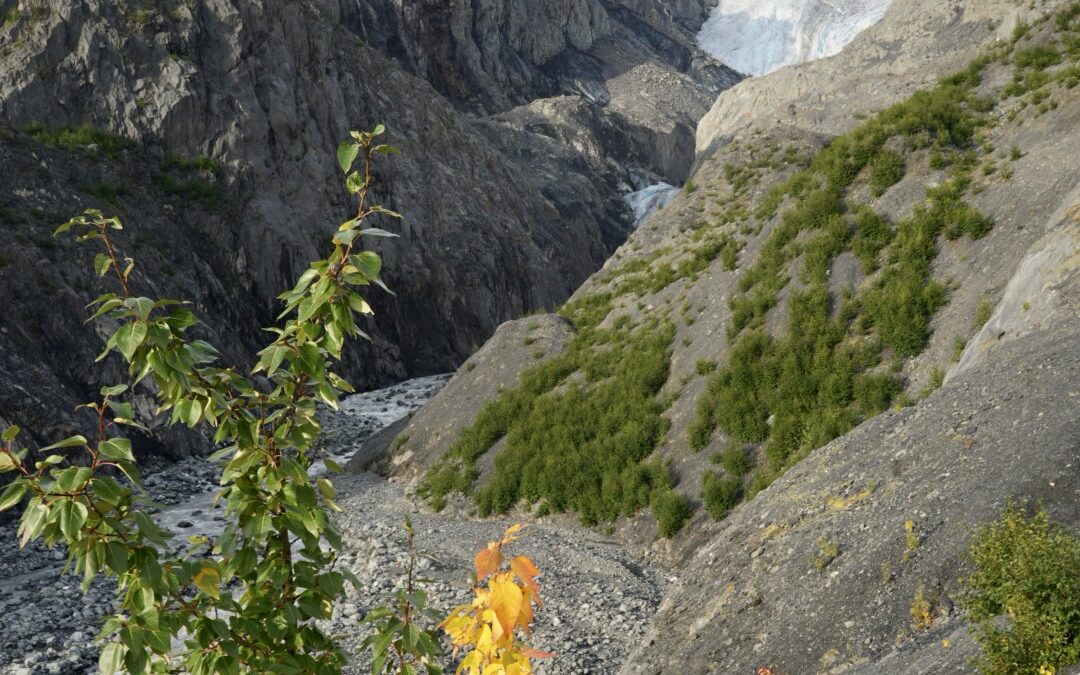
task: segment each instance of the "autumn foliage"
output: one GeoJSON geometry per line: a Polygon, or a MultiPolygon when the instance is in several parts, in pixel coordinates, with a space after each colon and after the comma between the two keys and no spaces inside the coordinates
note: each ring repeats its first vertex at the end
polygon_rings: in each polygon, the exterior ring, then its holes
{"type": "Polygon", "coordinates": [[[529,648],[517,639],[519,634],[530,635],[535,606],[541,606],[537,577],[541,572],[530,559],[524,556],[514,557],[504,564],[503,547],[518,539],[522,525],[512,525],[499,541],[491,542],[475,556],[474,600],[469,604],[456,608],[441,625],[450,637],[456,654],[460,651],[467,652],[455,672],[471,675],[527,675],[532,672],[530,658],[549,658],[552,654],[529,648]]]}

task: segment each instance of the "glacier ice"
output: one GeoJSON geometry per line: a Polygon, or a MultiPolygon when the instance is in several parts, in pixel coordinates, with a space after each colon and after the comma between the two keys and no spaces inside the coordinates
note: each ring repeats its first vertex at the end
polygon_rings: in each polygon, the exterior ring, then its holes
{"type": "Polygon", "coordinates": [[[632,192],[623,197],[634,212],[634,228],[640,226],[652,213],[666,207],[681,189],[663,182],[659,182],[648,186],[643,189],[632,192]]]}
{"type": "Polygon", "coordinates": [[[837,53],[860,32],[883,17],[892,0],[720,0],[698,34],[698,42],[702,49],[732,68],[748,75],[763,75],[784,66],[830,56],[837,53]]]}

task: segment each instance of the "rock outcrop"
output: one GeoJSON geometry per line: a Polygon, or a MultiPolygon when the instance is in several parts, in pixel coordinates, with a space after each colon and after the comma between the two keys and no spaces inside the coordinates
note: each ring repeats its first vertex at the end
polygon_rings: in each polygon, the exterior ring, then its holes
{"type": "Polygon", "coordinates": [[[2,267],[9,408],[0,408],[28,428],[47,434],[50,404],[84,401],[97,378],[82,365],[99,338],[81,327],[79,306],[96,295],[86,282],[47,274],[67,266],[48,234],[60,220],[88,205],[123,214],[136,243],[150,249],[140,268],[178,296],[195,298],[208,321],[208,337],[241,362],[261,343],[258,327],[272,322],[277,296],[317,256],[324,238],[350,209],[333,155],[337,143],[352,129],[385,122],[389,141],[403,152],[377,167],[379,199],[407,216],[389,226],[402,236],[379,244],[387,283],[398,295],[373,294],[372,342],[347,354],[345,370],[357,386],[451,369],[507,319],[559,303],[608,257],[634,222],[621,196],[636,183],[666,176],[681,181],[691,165],[686,153],[697,121],[719,89],[738,78],[692,46],[692,27],[704,10],[683,6],[677,14],[650,2],[603,5],[583,2],[570,19],[543,2],[480,7],[456,2],[451,17],[442,2],[406,6],[395,10],[385,3],[207,0],[152,8],[105,2],[5,4],[7,18],[0,29],[0,118],[10,128],[3,134],[6,264],[2,267]],[[659,45],[634,56],[644,87],[653,93],[676,85],[685,97],[640,102],[632,119],[619,106],[633,91],[635,74],[614,72],[630,63],[605,60],[607,52],[630,58],[633,48],[659,45]],[[59,140],[51,131],[87,125],[108,132],[124,149],[116,153],[59,140]],[[577,75],[571,56],[590,63],[591,85],[563,90],[577,75]],[[631,93],[592,98],[593,85],[631,93]],[[459,30],[475,21],[488,35],[465,36],[459,30]],[[53,305],[45,327],[27,318],[53,305]],[[562,94],[552,103],[534,99],[549,93],[562,94]],[[469,77],[446,74],[440,68],[458,69],[469,77]],[[637,140],[650,139],[652,149],[639,149],[637,140]]]}

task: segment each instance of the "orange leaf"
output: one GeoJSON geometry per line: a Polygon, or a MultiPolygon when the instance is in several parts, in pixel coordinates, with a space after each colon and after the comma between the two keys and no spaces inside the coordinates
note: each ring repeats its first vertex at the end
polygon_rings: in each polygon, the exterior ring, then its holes
{"type": "Polygon", "coordinates": [[[541,659],[552,658],[556,656],[556,654],[527,647],[522,649],[521,649],[519,653],[527,658],[532,658],[541,659]]]}
{"type": "Polygon", "coordinates": [[[510,568],[532,592],[538,606],[542,606],[540,599],[539,586],[534,578],[541,573],[534,563],[528,558],[524,556],[518,556],[510,561],[510,568]]]}
{"type": "Polygon", "coordinates": [[[497,544],[493,542],[476,554],[474,561],[477,578],[479,580],[486,578],[498,570],[502,562],[501,547],[497,544]]]}

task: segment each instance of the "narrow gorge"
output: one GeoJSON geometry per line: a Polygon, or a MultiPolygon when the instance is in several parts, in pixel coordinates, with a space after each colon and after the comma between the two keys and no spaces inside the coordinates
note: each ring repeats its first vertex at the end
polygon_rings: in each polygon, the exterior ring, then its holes
{"type": "MultiPolygon", "coordinates": [[[[362,392],[321,413],[320,452],[347,469],[335,482],[343,566],[360,578],[319,627],[342,637],[351,673],[372,672],[363,616],[404,583],[392,572],[410,560],[401,522],[411,518],[432,604],[443,613],[468,600],[472,554],[515,522],[528,525],[519,547],[539,564],[545,600],[528,643],[555,656],[532,663],[536,673],[1080,673],[1067,658],[1025,654],[1000,667],[990,634],[1020,641],[1025,629],[1064,654],[1080,643],[1070,619],[1051,629],[1005,603],[992,623],[973,609],[974,546],[1011,503],[1048,514],[1060,543],[1080,534],[1080,389],[1080,4],[1072,0],[768,0],[554,0],[550,2],[331,0],[0,1],[0,215],[0,427],[20,425],[31,451],[75,432],[90,435],[98,417],[77,405],[126,374],[118,357],[93,362],[109,332],[82,319],[99,289],[89,252],[50,235],[60,222],[89,206],[124,219],[117,245],[137,261],[131,278],[154,296],[185,298],[203,322],[191,330],[243,370],[253,367],[289,288],[351,208],[334,151],[351,130],[386,124],[386,142],[401,150],[376,164],[374,199],[405,216],[375,223],[400,236],[373,240],[389,292],[365,292],[375,314],[361,326],[372,338],[345,347],[339,372],[362,392]]],[[[97,622],[115,605],[111,581],[98,579],[83,596],[59,549],[19,548],[16,518],[1,521],[0,670],[21,674],[98,672],[97,622]]],[[[171,424],[146,383],[132,389],[132,440],[160,524],[177,533],[175,551],[190,537],[223,537],[209,435],[171,424]]],[[[1080,597],[1074,578],[1042,605],[1080,597]]]]}

